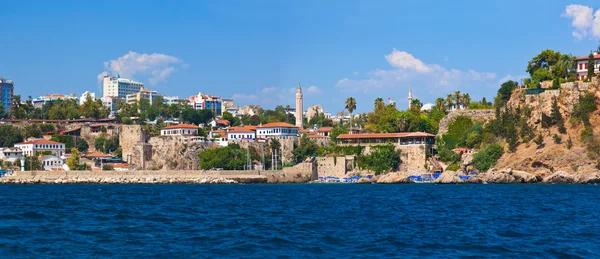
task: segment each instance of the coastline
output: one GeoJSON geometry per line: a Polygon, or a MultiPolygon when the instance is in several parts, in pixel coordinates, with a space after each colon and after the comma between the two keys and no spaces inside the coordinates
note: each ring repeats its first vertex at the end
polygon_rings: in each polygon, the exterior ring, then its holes
{"type": "MultiPolygon", "coordinates": [[[[44,171],[18,171],[0,178],[0,184],[240,184],[311,183],[315,182],[314,176],[307,173],[292,173],[280,171],[234,171],[174,170],[142,170],[138,171],[64,171],[60,172],[44,171]]],[[[564,172],[556,172],[544,176],[536,175],[522,171],[507,169],[497,170],[490,170],[489,172],[470,176],[468,180],[460,177],[461,173],[450,171],[445,171],[432,184],[558,184],[589,184],[600,183],[600,170],[593,170],[571,174],[564,172]]],[[[369,179],[361,178],[357,184],[409,184],[413,183],[406,172],[393,172],[369,179]]]]}

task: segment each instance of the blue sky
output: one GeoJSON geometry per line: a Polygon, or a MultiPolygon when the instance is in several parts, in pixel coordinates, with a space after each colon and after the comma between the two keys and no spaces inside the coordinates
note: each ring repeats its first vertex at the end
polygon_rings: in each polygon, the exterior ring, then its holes
{"type": "Polygon", "coordinates": [[[278,104],[294,104],[294,90],[298,82],[302,84],[305,94],[305,106],[319,104],[332,113],[341,111],[348,96],[356,97],[358,112],[370,111],[375,97],[395,99],[400,107],[406,107],[407,90],[411,85],[415,97],[426,103],[458,90],[469,93],[473,99],[492,98],[501,82],[507,79],[518,80],[525,76],[526,62],[543,49],[548,48],[580,56],[597,47],[600,38],[600,4],[596,1],[276,1],[53,1],[4,0],[2,8],[0,55],[0,76],[15,80],[15,94],[38,96],[50,93],[80,94],[88,89],[101,94],[97,76],[106,71],[144,82],[151,89],[182,98],[201,92],[234,99],[238,105],[259,104],[270,109],[278,104]]]}

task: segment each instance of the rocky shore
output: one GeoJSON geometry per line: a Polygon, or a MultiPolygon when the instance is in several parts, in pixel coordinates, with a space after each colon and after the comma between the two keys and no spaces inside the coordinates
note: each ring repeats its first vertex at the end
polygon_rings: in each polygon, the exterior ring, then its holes
{"type": "MultiPolygon", "coordinates": [[[[474,175],[470,175],[469,179],[464,180],[459,177],[466,175],[462,172],[448,171],[443,172],[435,181],[435,183],[442,184],[479,184],[484,183],[505,184],[528,183],[539,183],[544,184],[560,183],[585,184],[600,183],[600,170],[591,170],[583,171],[572,174],[562,171],[552,172],[545,170],[537,171],[533,173],[506,168],[499,170],[491,170],[485,173],[474,175]]],[[[403,183],[411,183],[408,173],[400,172],[388,173],[372,179],[361,179],[360,183],[376,183],[380,184],[403,183]]]]}

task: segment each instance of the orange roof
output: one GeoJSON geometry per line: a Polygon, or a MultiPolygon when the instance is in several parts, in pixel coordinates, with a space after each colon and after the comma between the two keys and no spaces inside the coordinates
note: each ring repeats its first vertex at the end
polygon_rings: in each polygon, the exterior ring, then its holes
{"type": "Polygon", "coordinates": [[[331,132],[333,128],[331,127],[321,127],[323,128],[319,128],[318,131],[319,132],[331,132]]]}
{"type": "Polygon", "coordinates": [[[34,140],[18,143],[16,143],[22,145],[31,144],[64,144],[62,143],[49,140],[41,139],[39,140],[34,140]]]}
{"type": "Polygon", "coordinates": [[[435,137],[435,135],[423,132],[409,132],[407,133],[383,133],[365,134],[367,133],[359,134],[341,134],[336,138],[339,139],[370,139],[387,138],[391,138],[414,137],[435,137]]]}
{"type": "Polygon", "coordinates": [[[299,128],[296,126],[288,123],[282,122],[272,122],[274,123],[269,123],[256,127],[259,128],[272,128],[276,127],[289,128],[299,128]]]}
{"type": "Polygon", "coordinates": [[[103,158],[110,158],[114,157],[113,155],[107,154],[106,154],[99,152],[95,151],[97,152],[93,152],[86,155],[86,157],[103,158]]]}
{"type": "Polygon", "coordinates": [[[215,134],[219,134],[223,137],[227,136],[226,135],[226,132],[223,130],[218,130],[214,131],[211,131],[211,133],[215,134]]]}
{"type": "Polygon", "coordinates": [[[198,126],[191,124],[179,124],[177,125],[173,125],[164,127],[163,129],[198,129],[198,126]]]}
{"type": "Polygon", "coordinates": [[[241,127],[233,127],[228,129],[228,132],[235,133],[252,133],[256,130],[249,129],[251,128],[241,127]]]}
{"type": "Polygon", "coordinates": [[[249,129],[255,131],[256,131],[257,127],[258,126],[246,125],[248,126],[244,126],[244,128],[249,129]]]}
{"type": "MultiPolygon", "coordinates": [[[[587,60],[589,59],[589,55],[587,56],[583,56],[573,59],[576,61],[587,60]]],[[[594,55],[594,59],[600,59],[600,54],[596,54],[598,55],[594,55]]]]}
{"type": "Polygon", "coordinates": [[[297,132],[302,133],[310,133],[311,131],[307,129],[301,129],[297,132]]]}
{"type": "Polygon", "coordinates": [[[230,122],[227,120],[216,120],[216,123],[226,125],[230,125],[230,122]]]}

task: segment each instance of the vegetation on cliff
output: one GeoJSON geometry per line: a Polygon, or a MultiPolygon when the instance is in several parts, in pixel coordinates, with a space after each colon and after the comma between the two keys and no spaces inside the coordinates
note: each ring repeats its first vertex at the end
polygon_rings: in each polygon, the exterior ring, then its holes
{"type": "Polygon", "coordinates": [[[356,162],[359,168],[374,171],[376,175],[393,171],[397,171],[401,163],[400,156],[400,151],[395,149],[394,145],[388,144],[389,145],[372,146],[369,155],[363,155],[361,154],[356,157],[356,162]]]}

